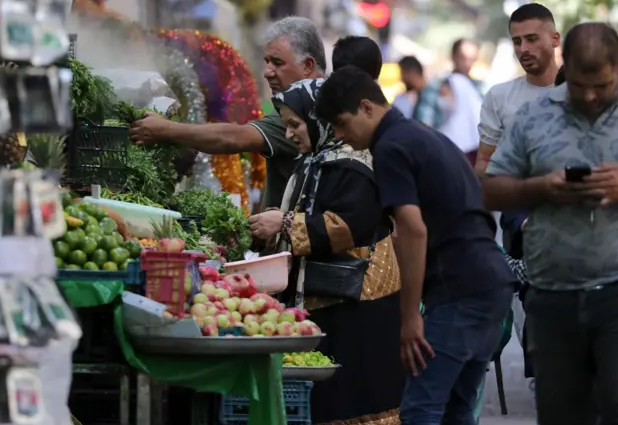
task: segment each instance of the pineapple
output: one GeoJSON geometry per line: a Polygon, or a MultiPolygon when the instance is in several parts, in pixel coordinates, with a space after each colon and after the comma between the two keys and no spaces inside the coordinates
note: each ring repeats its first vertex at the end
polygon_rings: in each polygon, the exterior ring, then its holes
{"type": "Polygon", "coordinates": [[[151,225],[155,239],[159,240],[161,239],[168,238],[170,239],[176,237],[175,220],[168,216],[164,216],[160,223],[155,222],[151,220],[151,225]]]}
{"type": "Polygon", "coordinates": [[[64,152],[66,136],[50,134],[36,134],[28,137],[28,160],[39,168],[57,171],[62,178],[66,169],[66,160],[64,152]]]}
{"type": "MultiPolygon", "coordinates": [[[[0,166],[9,166],[22,162],[26,153],[27,148],[25,147],[25,143],[20,143],[20,137],[24,137],[18,133],[7,133],[0,136],[0,166]]],[[[11,62],[4,62],[0,64],[0,72],[12,72],[17,69],[17,65],[11,62]]]]}

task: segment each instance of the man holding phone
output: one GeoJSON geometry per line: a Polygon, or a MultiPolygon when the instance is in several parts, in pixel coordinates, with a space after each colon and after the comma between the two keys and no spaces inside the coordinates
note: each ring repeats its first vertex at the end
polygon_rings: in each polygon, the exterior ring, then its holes
{"type": "Polygon", "coordinates": [[[596,423],[595,412],[600,415],[602,424],[618,424],[618,269],[618,138],[618,33],[604,23],[586,23],[575,26],[566,36],[563,50],[566,84],[553,88],[536,100],[523,104],[493,155],[483,180],[484,193],[487,207],[496,210],[527,209],[530,213],[524,240],[524,255],[531,287],[525,299],[530,352],[535,370],[538,420],[539,425],[587,425],[596,423]]]}

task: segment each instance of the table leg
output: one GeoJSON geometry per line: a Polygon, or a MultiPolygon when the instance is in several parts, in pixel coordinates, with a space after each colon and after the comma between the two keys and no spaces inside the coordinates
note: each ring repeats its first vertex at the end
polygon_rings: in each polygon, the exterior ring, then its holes
{"type": "Polygon", "coordinates": [[[139,373],[137,377],[137,418],[136,425],[151,425],[151,398],[150,377],[147,375],[139,373]]]}
{"type": "Polygon", "coordinates": [[[130,387],[129,378],[128,374],[122,374],[120,380],[120,425],[129,425],[130,405],[130,387]]]}

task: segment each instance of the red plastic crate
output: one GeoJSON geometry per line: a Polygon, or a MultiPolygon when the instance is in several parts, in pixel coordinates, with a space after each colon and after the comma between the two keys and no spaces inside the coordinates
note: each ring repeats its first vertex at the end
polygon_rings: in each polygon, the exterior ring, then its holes
{"type": "Polygon", "coordinates": [[[148,250],[141,253],[141,264],[146,276],[146,288],[145,292],[147,297],[168,306],[168,310],[175,315],[184,312],[185,302],[187,302],[186,296],[184,288],[185,279],[191,279],[190,271],[188,269],[195,260],[195,254],[189,253],[170,253],[148,250]]]}

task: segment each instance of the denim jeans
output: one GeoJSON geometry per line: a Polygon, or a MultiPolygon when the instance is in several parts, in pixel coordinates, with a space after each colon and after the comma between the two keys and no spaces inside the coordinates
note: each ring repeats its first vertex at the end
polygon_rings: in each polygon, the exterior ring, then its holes
{"type": "Polygon", "coordinates": [[[618,425],[618,283],[586,290],[574,291],[546,291],[530,288],[526,295],[525,306],[527,317],[528,349],[533,362],[536,379],[536,402],[539,425],[589,425],[599,423],[603,425],[618,425]]]}
{"type": "Polygon", "coordinates": [[[420,372],[418,377],[408,376],[401,404],[400,417],[402,425],[476,425],[473,413],[477,402],[478,390],[486,374],[486,367],[498,346],[502,331],[502,322],[509,312],[514,288],[509,286],[482,293],[474,297],[459,300],[432,308],[424,315],[425,337],[432,346],[436,356],[427,360],[427,369],[420,372]]]}

